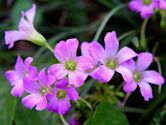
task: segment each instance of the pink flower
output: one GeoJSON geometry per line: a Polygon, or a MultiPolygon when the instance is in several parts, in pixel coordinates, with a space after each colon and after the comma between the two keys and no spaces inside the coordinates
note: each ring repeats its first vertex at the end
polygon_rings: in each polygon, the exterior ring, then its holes
{"type": "Polygon", "coordinates": [[[28,95],[22,99],[22,102],[27,108],[32,109],[36,104],[36,110],[41,110],[45,109],[47,105],[47,101],[46,96],[51,90],[50,86],[54,83],[54,79],[55,80],[53,76],[49,75],[48,76],[45,72],[45,69],[41,70],[38,76],[38,79],[36,80],[29,78],[25,78],[24,81],[24,88],[27,93],[29,93],[29,95],[28,95]]]}
{"type": "Polygon", "coordinates": [[[140,14],[143,19],[147,19],[147,18],[151,17],[156,9],[157,8],[159,7],[159,0],[131,0],[131,1],[128,6],[129,6],[129,8],[133,11],[140,13],[140,14]]]}
{"type": "Polygon", "coordinates": [[[147,52],[143,53],[140,53],[136,62],[133,61],[135,60],[129,60],[123,64],[125,66],[132,71],[133,75],[133,80],[130,82],[125,82],[123,88],[125,92],[130,93],[134,91],[137,87],[138,86],[140,87],[140,91],[142,96],[143,96],[145,101],[147,101],[152,98],[153,98],[152,89],[150,85],[148,84],[151,83],[157,85],[162,85],[164,82],[164,78],[157,72],[153,70],[146,70],[152,62],[153,58],[152,54],[147,52]]]}
{"type": "Polygon", "coordinates": [[[32,8],[24,12],[22,12],[22,15],[18,26],[18,30],[5,31],[5,36],[6,44],[10,46],[8,46],[9,49],[13,47],[15,42],[21,40],[26,40],[34,43],[41,46],[45,44],[46,41],[44,37],[39,33],[35,30],[33,23],[36,11],[36,6],[37,5],[33,4],[32,8]]]}
{"type": "Polygon", "coordinates": [[[15,67],[15,70],[10,70],[6,71],[5,76],[6,74],[6,77],[9,81],[12,87],[13,86],[14,86],[11,92],[12,95],[17,97],[21,97],[24,91],[23,83],[23,79],[27,77],[29,77],[33,79],[35,79],[37,76],[37,68],[33,66],[31,66],[31,64],[33,60],[33,58],[29,57],[26,58],[24,62],[23,61],[21,57],[19,56],[18,55],[15,67]]]}
{"type": "Polygon", "coordinates": [[[89,50],[92,57],[96,60],[100,62],[99,66],[90,74],[93,78],[98,80],[103,83],[110,81],[116,70],[116,72],[120,73],[125,81],[131,81],[132,79],[132,74],[130,70],[129,70],[121,64],[130,59],[138,55],[131,49],[127,47],[122,48],[118,53],[119,43],[115,32],[114,31],[112,32],[107,33],[104,39],[105,43],[105,51],[104,48],[97,42],[92,42],[89,50]]]}
{"type": "Polygon", "coordinates": [[[79,96],[78,97],[78,92],[76,90],[73,86],[69,86],[68,83],[67,79],[63,79],[61,80],[54,84],[56,85],[55,86],[53,92],[49,95],[47,97],[49,101],[48,104],[47,109],[50,111],[52,111],[62,115],[66,114],[69,110],[71,106],[70,104],[70,100],[77,101],[77,100],[79,96]]]}
{"type": "Polygon", "coordinates": [[[89,57],[85,56],[76,56],[78,45],[79,44],[77,39],[69,39],[65,42],[66,41],[61,41],[55,46],[54,50],[54,54],[56,58],[57,58],[60,63],[59,64],[55,64],[49,67],[48,72],[50,74],[54,75],[57,81],[58,80],[63,78],[66,76],[68,76],[69,82],[69,84],[71,84],[75,86],[76,87],[80,87],[84,82],[87,77],[87,75],[86,71],[91,69],[92,67],[91,61],[90,61],[89,57]]]}

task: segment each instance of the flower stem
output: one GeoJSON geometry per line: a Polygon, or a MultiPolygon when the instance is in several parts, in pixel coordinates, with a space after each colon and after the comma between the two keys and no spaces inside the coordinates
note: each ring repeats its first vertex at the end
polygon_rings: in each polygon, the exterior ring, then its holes
{"type": "Polygon", "coordinates": [[[79,100],[83,102],[85,105],[86,103],[87,108],[88,106],[90,110],[94,110],[93,109],[90,103],[88,102],[84,99],[80,97],[79,96],[79,100]]]}
{"type": "Polygon", "coordinates": [[[99,38],[104,28],[109,20],[116,12],[122,8],[126,7],[128,5],[126,4],[122,4],[118,6],[111,10],[104,18],[98,29],[93,41],[97,41],[99,38]]]}
{"type": "Polygon", "coordinates": [[[61,120],[64,125],[69,125],[64,118],[63,115],[59,115],[61,120]]]}
{"type": "MultiPolygon", "coordinates": [[[[154,59],[156,63],[158,68],[158,72],[161,74],[162,74],[161,65],[157,57],[154,58],[154,59]]],[[[161,84],[158,89],[158,92],[160,95],[161,91],[161,86],[162,88],[161,84]]]]}
{"type": "Polygon", "coordinates": [[[141,27],[140,36],[140,48],[142,48],[144,50],[148,49],[147,48],[147,44],[145,32],[147,24],[147,23],[149,19],[145,19],[147,20],[144,20],[141,27]]]}
{"type": "Polygon", "coordinates": [[[125,97],[123,102],[122,103],[122,107],[124,107],[127,101],[131,94],[132,93],[127,93],[125,97]]]}
{"type": "Polygon", "coordinates": [[[54,53],[54,52],[51,46],[47,43],[45,43],[45,47],[53,53],[54,53]]]}

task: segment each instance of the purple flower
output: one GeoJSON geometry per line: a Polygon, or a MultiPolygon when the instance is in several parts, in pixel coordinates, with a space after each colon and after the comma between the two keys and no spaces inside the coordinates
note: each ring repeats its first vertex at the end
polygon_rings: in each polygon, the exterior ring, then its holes
{"type": "Polygon", "coordinates": [[[33,66],[31,66],[31,64],[33,60],[33,58],[29,57],[26,58],[24,62],[23,61],[21,57],[19,56],[18,55],[17,60],[15,66],[15,70],[10,70],[6,71],[5,76],[6,74],[6,77],[9,81],[12,87],[13,86],[14,86],[11,92],[12,95],[17,97],[21,97],[24,91],[23,83],[23,79],[27,77],[29,77],[33,79],[35,79],[37,76],[37,68],[33,66]]]}
{"type": "Polygon", "coordinates": [[[137,84],[140,88],[140,91],[142,96],[143,96],[145,101],[147,101],[152,98],[153,98],[152,89],[150,85],[148,84],[151,83],[157,85],[162,85],[164,82],[164,78],[157,72],[153,70],[146,70],[152,62],[153,58],[152,54],[145,52],[146,53],[141,53],[139,54],[136,62],[133,61],[135,60],[130,60],[122,64],[132,71],[133,75],[133,80],[130,82],[125,82],[123,88],[125,92],[129,93],[134,91],[137,87],[137,84]]]}
{"type": "Polygon", "coordinates": [[[122,48],[118,53],[119,43],[116,34],[116,32],[112,31],[114,32],[111,32],[107,33],[104,39],[105,43],[105,51],[104,48],[97,42],[92,42],[92,43],[89,50],[91,54],[94,59],[99,61],[100,63],[100,64],[91,74],[91,76],[95,79],[99,80],[100,82],[105,83],[109,81],[110,81],[113,76],[115,72],[115,71],[121,74],[124,80],[127,81],[131,81],[132,77],[132,73],[127,68],[122,65],[121,64],[130,59],[138,55],[131,49],[127,47],[122,48]]]}
{"type": "Polygon", "coordinates": [[[141,17],[144,19],[146,19],[152,16],[155,10],[155,9],[159,7],[159,0],[131,0],[131,1],[128,6],[129,6],[129,8],[133,11],[140,13],[141,17]]]}
{"type": "Polygon", "coordinates": [[[36,104],[36,110],[41,110],[45,109],[47,105],[47,101],[46,96],[49,92],[50,94],[51,89],[52,88],[50,88],[52,84],[53,84],[55,80],[53,76],[52,75],[48,75],[45,73],[45,69],[43,69],[43,71],[42,69],[38,75],[38,79],[36,80],[29,78],[25,78],[24,81],[24,88],[27,93],[29,93],[29,95],[28,95],[22,99],[22,102],[27,108],[32,109],[36,104]]]}
{"type": "Polygon", "coordinates": [[[78,97],[78,93],[74,87],[75,86],[69,86],[68,83],[67,79],[63,79],[59,81],[55,84],[55,87],[52,93],[47,96],[48,100],[49,100],[47,108],[50,111],[52,111],[62,115],[66,114],[69,110],[71,106],[70,104],[70,100],[77,101],[78,97]]]}
{"type": "Polygon", "coordinates": [[[164,0],[159,0],[159,8],[163,10],[166,10],[166,1],[164,0]]]}
{"type": "Polygon", "coordinates": [[[13,47],[15,42],[21,40],[25,40],[30,41],[38,45],[43,46],[46,41],[44,37],[39,33],[35,30],[33,23],[34,18],[35,16],[36,10],[36,6],[37,5],[33,4],[32,8],[24,12],[22,12],[22,15],[18,26],[18,30],[5,31],[5,36],[6,44],[10,46],[8,46],[9,49],[13,47]]]}
{"type": "Polygon", "coordinates": [[[92,68],[92,65],[88,57],[86,56],[76,56],[78,45],[78,40],[76,39],[69,39],[65,42],[66,41],[59,41],[61,42],[57,44],[54,49],[54,53],[55,57],[61,62],[59,64],[55,64],[49,67],[51,68],[48,69],[48,73],[54,75],[57,81],[58,80],[63,78],[68,75],[69,83],[75,86],[76,87],[80,87],[84,82],[87,77],[87,73],[84,71],[86,71],[92,68]]]}

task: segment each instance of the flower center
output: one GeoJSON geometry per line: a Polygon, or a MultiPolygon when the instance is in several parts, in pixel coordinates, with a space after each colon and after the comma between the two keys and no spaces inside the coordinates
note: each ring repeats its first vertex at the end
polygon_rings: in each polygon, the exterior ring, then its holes
{"type": "Polygon", "coordinates": [[[44,95],[49,91],[49,89],[45,87],[44,86],[41,90],[41,94],[44,95]]]}
{"type": "Polygon", "coordinates": [[[56,96],[58,99],[64,99],[66,96],[66,92],[63,90],[61,89],[57,91],[56,96]]]}
{"type": "Polygon", "coordinates": [[[147,5],[151,4],[152,0],[143,0],[143,2],[146,6],[147,5]]]}
{"type": "Polygon", "coordinates": [[[109,68],[115,70],[113,69],[117,68],[118,64],[117,60],[108,60],[106,64],[107,68],[108,66],[109,68]]]}
{"type": "Polygon", "coordinates": [[[76,68],[76,62],[74,60],[70,60],[66,62],[65,66],[67,70],[74,71],[76,68]]]}
{"type": "Polygon", "coordinates": [[[133,76],[135,81],[138,82],[140,82],[141,78],[141,76],[138,72],[134,72],[133,76]]]}

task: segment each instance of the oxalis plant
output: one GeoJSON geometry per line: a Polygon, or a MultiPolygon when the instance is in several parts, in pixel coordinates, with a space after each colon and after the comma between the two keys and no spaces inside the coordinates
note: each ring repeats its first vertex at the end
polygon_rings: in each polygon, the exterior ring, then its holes
{"type": "MultiPolygon", "coordinates": [[[[61,123],[57,122],[57,124],[72,125],[77,125],[81,124],[88,125],[128,125],[129,123],[126,117],[123,113],[125,109],[125,105],[133,91],[138,89],[145,102],[148,101],[154,98],[153,93],[152,86],[159,86],[159,93],[165,81],[159,69],[159,72],[154,70],[149,67],[153,61],[157,62],[158,68],[160,68],[159,62],[153,54],[147,51],[147,44],[145,34],[146,25],[151,16],[155,14],[159,9],[166,10],[166,1],[162,0],[132,0],[127,4],[118,6],[106,15],[101,23],[93,40],[88,42],[83,42],[80,46],[78,38],[71,38],[64,40],[60,40],[57,44],[52,47],[44,36],[36,30],[33,24],[36,12],[36,6],[34,3],[31,8],[21,13],[21,17],[17,29],[13,30],[5,31],[5,41],[9,49],[13,48],[15,42],[22,40],[26,40],[39,46],[47,48],[59,63],[52,64],[47,67],[44,67],[39,71],[37,66],[31,64],[38,58],[28,57],[22,60],[21,53],[19,53],[13,70],[7,70],[5,73],[6,78],[12,87],[11,92],[12,96],[20,98],[23,105],[30,110],[34,109],[37,111],[45,110],[51,113],[51,118],[54,114],[61,119],[61,123]],[[103,40],[101,45],[98,40],[106,24],[113,14],[119,11],[123,8],[128,6],[130,10],[131,10],[140,14],[143,20],[142,26],[140,31],[139,50],[134,50],[126,46],[119,47],[119,40],[127,34],[118,39],[116,31],[107,32],[103,40]],[[115,85],[112,79],[119,79],[119,76],[123,80],[119,86],[115,85]],[[78,48],[80,48],[81,54],[77,55],[78,48]],[[117,78],[115,74],[120,74],[117,78]],[[79,120],[83,117],[83,121],[79,120]],[[81,109],[87,110],[86,112],[81,109]],[[95,87],[94,84],[98,84],[95,87]]],[[[135,111],[139,111],[136,108],[135,111]]]]}

